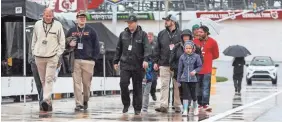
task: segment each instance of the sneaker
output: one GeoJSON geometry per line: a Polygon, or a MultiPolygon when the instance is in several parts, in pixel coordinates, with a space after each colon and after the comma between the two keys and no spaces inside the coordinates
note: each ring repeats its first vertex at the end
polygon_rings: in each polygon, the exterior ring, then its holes
{"type": "Polygon", "coordinates": [[[188,111],[186,110],[184,110],[182,114],[183,116],[187,116],[188,115],[188,111]]]}
{"type": "Polygon", "coordinates": [[[82,105],[78,105],[75,107],[75,111],[79,111],[84,108],[83,107],[82,105]]]}
{"type": "Polygon", "coordinates": [[[153,100],[154,101],[158,100],[157,99],[156,95],[154,94],[155,95],[151,95],[153,100]]]}
{"type": "Polygon", "coordinates": [[[179,107],[175,107],[175,111],[176,113],[180,113],[181,112],[181,108],[179,107]]]}
{"type": "Polygon", "coordinates": [[[41,105],[39,105],[39,110],[42,111],[43,111],[43,109],[41,105]]]}
{"type": "Polygon", "coordinates": [[[209,112],[213,110],[212,109],[209,105],[204,105],[203,108],[204,110],[209,112]]]}
{"type": "Polygon", "coordinates": [[[143,112],[146,113],[148,112],[147,109],[142,109],[143,112]]]}
{"type": "Polygon", "coordinates": [[[128,107],[126,106],[125,105],[122,112],[125,113],[129,112],[128,111],[129,105],[128,107]]]}
{"type": "Polygon", "coordinates": [[[50,105],[46,102],[48,101],[43,101],[41,104],[42,110],[45,111],[52,111],[52,105],[50,105]]]}
{"type": "Polygon", "coordinates": [[[166,108],[162,107],[158,108],[157,108],[154,110],[158,112],[167,113],[168,112],[166,108]]]}
{"type": "Polygon", "coordinates": [[[141,112],[139,111],[135,111],[135,115],[140,115],[141,112]]]}
{"type": "Polygon", "coordinates": [[[51,104],[48,108],[48,111],[52,111],[53,109],[52,105],[51,104]]]}
{"type": "Polygon", "coordinates": [[[85,111],[88,107],[88,102],[85,101],[83,105],[85,106],[83,106],[84,108],[85,111]]]}
{"type": "Polygon", "coordinates": [[[200,105],[199,106],[198,104],[198,108],[201,109],[204,107],[200,105]]]}

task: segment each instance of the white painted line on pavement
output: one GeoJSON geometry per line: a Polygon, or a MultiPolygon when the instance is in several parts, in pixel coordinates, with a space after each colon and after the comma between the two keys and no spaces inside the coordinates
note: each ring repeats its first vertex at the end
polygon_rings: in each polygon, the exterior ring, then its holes
{"type": "Polygon", "coordinates": [[[236,108],[232,109],[222,113],[216,115],[202,121],[200,122],[213,122],[220,119],[225,117],[231,114],[241,110],[257,104],[265,101],[269,99],[282,93],[282,91],[278,91],[280,92],[277,92],[273,94],[269,95],[269,96],[264,98],[250,103],[236,108]]]}

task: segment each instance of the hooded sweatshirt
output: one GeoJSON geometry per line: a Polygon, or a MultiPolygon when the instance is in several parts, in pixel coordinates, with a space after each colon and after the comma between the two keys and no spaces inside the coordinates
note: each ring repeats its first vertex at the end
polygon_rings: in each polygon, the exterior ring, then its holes
{"type": "MultiPolygon", "coordinates": [[[[190,54],[185,54],[187,53],[182,54],[179,60],[178,70],[177,81],[180,82],[196,82],[198,81],[196,76],[189,74],[192,72],[199,73],[202,67],[202,63],[201,59],[199,55],[193,52],[190,54]]],[[[185,47],[189,45],[195,48],[195,46],[193,42],[189,41],[184,43],[185,47]]]]}

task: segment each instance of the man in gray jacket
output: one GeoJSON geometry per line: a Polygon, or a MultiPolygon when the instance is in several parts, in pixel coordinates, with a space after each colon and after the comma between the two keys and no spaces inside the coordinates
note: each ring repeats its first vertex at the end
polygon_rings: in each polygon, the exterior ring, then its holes
{"type": "MultiPolygon", "coordinates": [[[[177,28],[176,23],[178,22],[177,21],[176,17],[172,15],[169,15],[165,18],[162,19],[165,20],[165,26],[166,28],[160,32],[159,32],[157,40],[157,43],[155,47],[154,55],[154,69],[156,70],[160,69],[161,87],[161,96],[160,101],[161,103],[160,108],[154,109],[158,112],[168,113],[167,112],[168,104],[169,88],[170,80],[173,75],[173,73],[170,69],[169,64],[170,55],[171,51],[174,47],[175,44],[181,41],[181,30],[177,28]]],[[[179,89],[177,83],[175,79],[173,79],[174,89],[174,102],[175,112],[179,113],[181,111],[180,107],[181,103],[179,93],[179,89]]]]}

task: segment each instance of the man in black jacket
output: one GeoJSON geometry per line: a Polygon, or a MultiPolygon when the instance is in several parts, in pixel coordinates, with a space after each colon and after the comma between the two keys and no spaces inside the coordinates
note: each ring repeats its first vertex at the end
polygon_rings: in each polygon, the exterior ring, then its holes
{"type": "Polygon", "coordinates": [[[97,34],[95,30],[86,24],[86,15],[85,11],[79,11],[76,16],[78,21],[78,22],[77,26],[70,29],[67,34],[67,37],[77,37],[77,41],[73,40],[68,43],[67,48],[71,48],[70,47],[74,48],[74,55],[73,74],[72,72],[74,87],[74,91],[75,101],[76,105],[75,110],[78,111],[82,109],[87,109],[88,107],[88,103],[90,95],[90,90],[91,82],[93,75],[94,71],[95,61],[100,52],[99,42],[97,34]]]}
{"type": "MultiPolygon", "coordinates": [[[[181,41],[181,30],[180,30],[176,27],[176,23],[177,21],[176,17],[172,15],[169,15],[165,18],[162,19],[165,20],[165,24],[166,28],[160,32],[159,31],[157,42],[154,53],[155,57],[154,62],[154,69],[157,70],[160,68],[161,86],[161,96],[160,101],[161,103],[160,108],[154,109],[159,112],[167,113],[168,103],[169,92],[169,88],[170,80],[173,75],[173,73],[170,69],[169,64],[170,55],[171,51],[174,47],[175,44],[181,41]]],[[[174,89],[174,102],[175,112],[179,113],[180,111],[181,113],[180,105],[181,107],[181,103],[179,95],[179,91],[177,83],[175,79],[173,79],[174,89]]]]}
{"type": "Polygon", "coordinates": [[[129,91],[128,87],[130,83],[130,79],[132,76],[133,90],[133,105],[135,112],[136,115],[139,115],[141,111],[142,105],[142,82],[144,75],[144,71],[148,66],[148,57],[151,53],[146,32],[142,30],[141,26],[137,25],[137,17],[134,15],[130,15],[127,21],[128,27],[120,34],[118,43],[116,48],[116,52],[114,60],[114,67],[117,71],[119,61],[120,63],[120,80],[121,94],[122,102],[124,106],[123,111],[123,113],[127,113],[130,105],[130,98],[129,91]]]}

